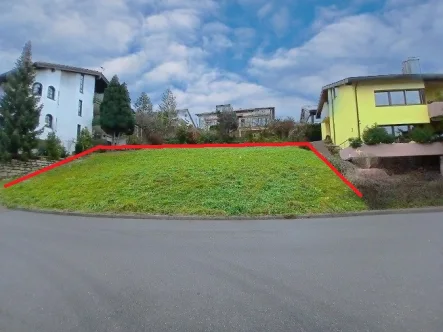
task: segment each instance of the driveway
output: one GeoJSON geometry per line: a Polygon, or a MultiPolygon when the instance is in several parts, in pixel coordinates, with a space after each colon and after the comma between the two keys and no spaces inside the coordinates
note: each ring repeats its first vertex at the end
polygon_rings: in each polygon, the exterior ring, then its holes
{"type": "Polygon", "coordinates": [[[10,332],[110,331],[316,331],[415,331],[442,331],[443,321],[443,213],[341,218],[335,219],[266,221],[162,221],[85,218],[3,211],[0,215],[0,331],[10,332]]]}

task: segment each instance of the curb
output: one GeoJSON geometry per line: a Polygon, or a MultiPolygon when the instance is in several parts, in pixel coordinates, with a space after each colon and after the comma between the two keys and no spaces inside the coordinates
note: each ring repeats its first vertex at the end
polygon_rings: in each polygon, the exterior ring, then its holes
{"type": "MultiPolygon", "coordinates": [[[[8,209],[3,207],[3,212],[10,211],[17,211],[44,214],[85,217],[93,218],[130,219],[159,220],[185,220],[189,221],[198,220],[239,220],[289,220],[312,219],[337,218],[364,216],[376,216],[381,215],[430,213],[443,212],[443,206],[439,206],[437,207],[414,208],[406,209],[369,210],[367,211],[351,212],[343,213],[313,214],[282,216],[284,215],[264,216],[181,216],[157,215],[135,214],[116,214],[94,213],[69,212],[59,211],[43,210],[20,208],[8,209]]],[[[2,211],[1,206],[0,211],[2,211]]]]}

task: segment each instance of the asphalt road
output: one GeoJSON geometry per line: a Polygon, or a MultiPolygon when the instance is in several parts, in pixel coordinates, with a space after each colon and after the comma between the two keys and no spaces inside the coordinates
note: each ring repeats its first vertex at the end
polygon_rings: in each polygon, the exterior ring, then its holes
{"type": "Polygon", "coordinates": [[[118,331],[353,331],[412,331],[441,332],[443,324],[443,213],[289,221],[158,221],[83,218],[4,211],[0,215],[0,332],[118,331]]]}

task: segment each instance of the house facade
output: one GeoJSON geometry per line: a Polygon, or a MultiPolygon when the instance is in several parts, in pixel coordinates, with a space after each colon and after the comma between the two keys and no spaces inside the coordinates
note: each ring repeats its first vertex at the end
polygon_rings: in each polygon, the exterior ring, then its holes
{"type": "MultiPolygon", "coordinates": [[[[38,137],[45,140],[49,132],[55,132],[69,153],[73,152],[75,148],[75,142],[82,128],[88,128],[91,133],[94,108],[98,108],[103,96],[104,91],[108,84],[108,80],[100,72],[77,67],[41,62],[35,62],[36,74],[35,82],[32,88],[32,92],[40,97],[40,102],[43,106],[40,116],[40,128],[44,126],[44,132],[38,137]]],[[[0,84],[5,84],[8,73],[0,75],[0,84]]],[[[3,91],[0,86],[0,97],[3,91]]]]}
{"type": "Polygon", "coordinates": [[[185,124],[189,126],[196,127],[195,123],[188,109],[180,109],[178,110],[177,111],[177,115],[180,122],[185,124]]]}
{"type": "MultiPolygon", "coordinates": [[[[238,124],[238,128],[237,133],[239,137],[243,137],[248,132],[258,132],[262,130],[275,119],[275,107],[263,107],[261,108],[257,108],[239,109],[234,111],[237,117],[238,124]]],[[[215,112],[211,112],[196,114],[198,118],[198,124],[199,128],[206,130],[211,129],[209,128],[218,124],[217,111],[215,112]]],[[[224,106],[226,108],[230,108],[230,105],[217,105],[216,110],[222,110],[224,106]]]]}
{"type": "Polygon", "coordinates": [[[399,135],[412,129],[414,125],[431,124],[443,119],[443,102],[437,100],[437,96],[443,91],[443,74],[401,74],[397,75],[389,75],[358,77],[350,77],[323,87],[316,113],[316,118],[321,119],[322,135],[324,140],[328,135],[334,144],[344,149],[349,146],[348,138],[361,138],[365,128],[376,124],[382,127],[391,134],[399,135]]]}

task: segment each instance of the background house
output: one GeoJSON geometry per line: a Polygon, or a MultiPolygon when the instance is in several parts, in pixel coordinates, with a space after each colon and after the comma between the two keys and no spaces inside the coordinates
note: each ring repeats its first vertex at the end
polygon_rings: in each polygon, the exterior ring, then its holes
{"type": "Polygon", "coordinates": [[[436,101],[439,92],[443,92],[443,74],[406,73],[401,74],[355,77],[350,77],[323,87],[320,96],[316,114],[317,119],[322,119],[322,135],[323,139],[329,136],[334,144],[342,148],[349,146],[348,138],[361,137],[366,127],[370,127],[376,124],[382,127],[391,134],[399,135],[412,129],[415,125],[432,124],[443,119],[443,102],[436,101]]]}
{"type": "MultiPolygon", "coordinates": [[[[36,74],[35,82],[33,86],[33,93],[40,96],[40,103],[44,105],[40,117],[40,128],[44,126],[44,132],[38,137],[45,140],[49,132],[53,131],[60,139],[69,153],[73,152],[75,148],[75,142],[82,128],[88,128],[92,133],[92,122],[94,109],[103,98],[103,93],[109,82],[103,74],[97,71],[64,65],[41,62],[35,62],[36,74]]],[[[4,84],[5,83],[9,72],[0,75],[0,85],[4,84]]],[[[3,90],[0,86],[0,98],[3,90]]]]}
{"type": "MultiPolygon", "coordinates": [[[[275,107],[263,107],[261,108],[255,108],[239,109],[234,111],[237,117],[238,123],[238,128],[237,132],[240,137],[243,137],[248,131],[257,132],[262,130],[275,119],[275,107]]],[[[221,111],[225,109],[232,109],[231,104],[225,105],[218,105],[215,112],[211,112],[196,114],[198,118],[198,124],[199,128],[207,130],[212,126],[218,125],[217,111],[221,111]]]]}

